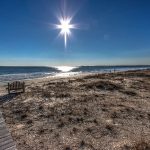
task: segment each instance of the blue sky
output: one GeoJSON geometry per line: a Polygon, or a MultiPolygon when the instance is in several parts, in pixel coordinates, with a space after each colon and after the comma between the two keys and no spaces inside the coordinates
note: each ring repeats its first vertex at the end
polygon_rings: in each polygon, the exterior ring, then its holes
{"type": "Polygon", "coordinates": [[[51,24],[59,24],[57,17],[64,3],[64,0],[1,0],[0,3],[0,65],[21,65],[44,66],[67,65],[126,65],[150,64],[150,8],[149,10],[150,0],[66,0],[66,13],[69,15],[75,14],[71,23],[77,23],[80,25],[80,29],[72,30],[72,35],[68,42],[67,48],[64,47],[64,42],[62,37],[58,37],[59,31],[52,28],[51,24]]]}

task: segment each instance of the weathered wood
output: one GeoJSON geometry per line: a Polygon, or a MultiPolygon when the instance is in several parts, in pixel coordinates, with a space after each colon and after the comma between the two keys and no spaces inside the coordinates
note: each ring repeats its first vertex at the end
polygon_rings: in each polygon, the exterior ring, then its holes
{"type": "Polygon", "coordinates": [[[7,87],[8,91],[9,95],[11,92],[15,93],[19,92],[23,92],[24,94],[25,90],[25,83],[23,82],[16,81],[12,83],[8,83],[8,89],[7,87]]]}
{"type": "Polygon", "coordinates": [[[16,146],[14,141],[13,140],[11,135],[6,126],[5,121],[3,118],[1,111],[0,114],[0,150],[16,150],[16,146]]]}
{"type": "Polygon", "coordinates": [[[8,92],[10,95],[10,84],[8,82],[8,92]]]}

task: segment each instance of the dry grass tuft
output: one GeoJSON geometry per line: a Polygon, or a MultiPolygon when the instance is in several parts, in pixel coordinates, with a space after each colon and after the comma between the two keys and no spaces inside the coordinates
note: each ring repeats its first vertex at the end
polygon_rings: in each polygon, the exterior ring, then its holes
{"type": "Polygon", "coordinates": [[[148,143],[144,141],[140,141],[138,142],[134,145],[133,150],[150,150],[150,143],[148,143]]]}
{"type": "Polygon", "coordinates": [[[131,90],[121,90],[121,92],[130,96],[136,96],[137,94],[135,91],[131,90]]]}
{"type": "Polygon", "coordinates": [[[73,150],[68,146],[63,149],[65,150],[73,150]]]}
{"type": "Polygon", "coordinates": [[[122,88],[122,86],[112,82],[108,81],[95,81],[97,82],[94,81],[92,82],[83,84],[82,86],[83,86],[90,89],[94,89],[97,88],[95,89],[105,90],[112,91],[117,90],[121,90],[122,88]]]}

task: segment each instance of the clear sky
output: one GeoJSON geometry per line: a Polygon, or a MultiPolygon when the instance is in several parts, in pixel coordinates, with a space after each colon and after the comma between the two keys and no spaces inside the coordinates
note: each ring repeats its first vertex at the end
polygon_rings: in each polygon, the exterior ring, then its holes
{"type": "Polygon", "coordinates": [[[64,47],[64,42],[62,37],[58,37],[59,31],[52,28],[51,24],[59,24],[57,17],[60,13],[64,2],[60,0],[0,0],[0,65],[21,65],[44,66],[67,65],[123,65],[150,64],[150,0],[66,0],[66,15],[73,15],[72,23],[79,23],[80,29],[72,29],[72,35],[68,42],[67,48],[64,47]]]}

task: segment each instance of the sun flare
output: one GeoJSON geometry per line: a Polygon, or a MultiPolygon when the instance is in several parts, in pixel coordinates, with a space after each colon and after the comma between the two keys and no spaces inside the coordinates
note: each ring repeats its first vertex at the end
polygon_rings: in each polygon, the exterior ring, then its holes
{"type": "Polygon", "coordinates": [[[66,17],[63,17],[59,18],[59,20],[60,24],[55,25],[57,29],[58,29],[62,30],[60,32],[60,36],[61,34],[64,38],[64,44],[66,48],[67,44],[67,39],[71,34],[71,29],[76,29],[76,25],[75,24],[71,24],[72,18],[66,17]]]}

